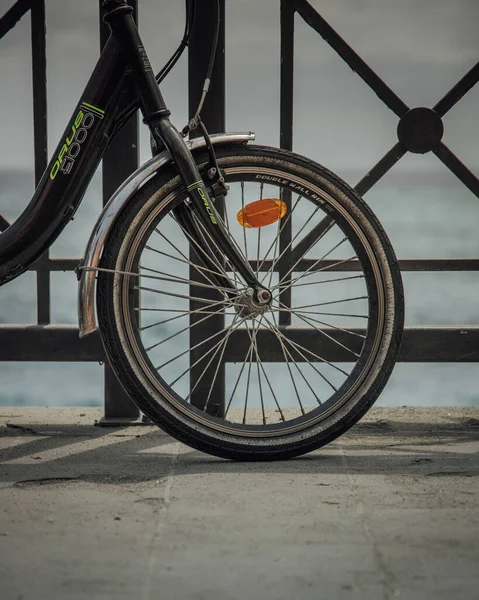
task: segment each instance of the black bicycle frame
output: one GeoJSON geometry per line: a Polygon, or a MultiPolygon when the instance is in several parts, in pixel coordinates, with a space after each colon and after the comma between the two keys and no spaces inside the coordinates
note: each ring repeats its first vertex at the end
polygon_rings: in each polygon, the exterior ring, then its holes
{"type": "Polygon", "coordinates": [[[248,286],[252,287],[258,292],[264,289],[257,280],[252,269],[231,242],[209,196],[194,160],[182,137],[168,119],[170,113],[165,104],[132,16],[133,9],[123,0],[104,0],[105,18],[111,28],[111,34],[69,123],[29,204],[19,218],[0,235],[0,286],[28,269],[52,244],[72,218],[81,202],[87,187],[111,139],[125,122],[124,115],[134,107],[141,108],[144,122],[148,125],[158,147],[166,147],[170,153],[201,222],[231,263],[242,276],[248,286]]]}

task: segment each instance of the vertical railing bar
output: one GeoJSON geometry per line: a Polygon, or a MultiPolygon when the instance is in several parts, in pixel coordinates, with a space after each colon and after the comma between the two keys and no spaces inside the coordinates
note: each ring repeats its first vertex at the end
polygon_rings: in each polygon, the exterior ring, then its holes
{"type": "MultiPolygon", "coordinates": [[[[294,26],[295,10],[294,3],[290,0],[281,0],[280,9],[280,59],[281,63],[280,70],[280,147],[287,150],[291,151],[293,147],[294,89],[294,26]]],[[[280,257],[292,241],[292,221],[290,217],[280,233],[279,253],[280,257]]],[[[278,265],[278,276],[280,280],[287,274],[291,266],[291,252],[285,252],[278,265]]],[[[280,300],[286,306],[291,307],[291,288],[287,287],[280,293],[280,300]]],[[[281,326],[291,325],[291,313],[282,310],[279,314],[279,322],[281,326]]],[[[284,189],[282,199],[288,207],[288,213],[291,209],[291,191],[284,189]]],[[[291,273],[285,281],[285,284],[292,277],[291,273]]]]}
{"type": "Polygon", "coordinates": [[[32,60],[33,106],[35,173],[35,184],[37,186],[47,166],[48,160],[47,137],[47,82],[46,59],[46,27],[45,0],[33,0],[31,8],[31,26],[32,60]]]}
{"type": "MultiPolygon", "coordinates": [[[[33,108],[34,143],[34,160],[35,186],[38,184],[47,166],[48,160],[47,135],[47,82],[46,59],[46,23],[45,0],[36,0],[31,2],[31,32],[32,66],[33,108]]],[[[50,272],[47,265],[42,264],[41,258],[36,269],[37,307],[37,322],[42,325],[51,323],[51,289],[50,272]]],[[[48,250],[42,257],[49,257],[48,250]]]]}
{"type": "Polygon", "coordinates": [[[291,0],[281,0],[280,11],[280,26],[281,30],[280,53],[281,66],[280,69],[280,147],[287,150],[291,151],[293,147],[293,124],[294,70],[294,17],[295,13],[294,4],[291,0]]]}
{"type": "MultiPolygon", "coordinates": [[[[196,111],[202,91],[210,55],[215,23],[212,17],[215,13],[216,0],[204,0],[197,12],[192,32],[188,54],[188,96],[190,117],[196,111]]],[[[203,122],[210,133],[223,132],[225,127],[225,0],[219,0],[221,21],[216,55],[211,80],[211,84],[201,115],[203,122]]],[[[191,395],[191,404],[203,410],[210,391],[210,377],[213,379],[217,361],[213,360],[205,375],[200,377],[208,361],[201,362],[190,371],[190,389],[195,389],[191,395]]],[[[224,328],[224,314],[220,313],[208,319],[207,323],[191,327],[201,318],[193,313],[190,317],[190,347],[194,348],[198,343],[224,328]]],[[[207,411],[219,415],[224,413],[225,397],[226,368],[223,360],[216,376],[207,411]]],[[[200,296],[209,298],[213,301],[221,300],[222,296],[220,292],[190,285],[190,294],[194,297],[200,296]]],[[[191,366],[208,351],[207,345],[202,345],[188,355],[191,366]]],[[[203,280],[194,267],[190,267],[189,277],[193,281],[203,280]]],[[[190,245],[190,261],[199,261],[190,245]]],[[[224,208],[217,199],[215,205],[221,215],[224,208]]],[[[194,310],[199,306],[191,299],[190,310],[194,310]]],[[[200,134],[197,129],[192,137],[200,134]]]]}
{"type": "MultiPolygon", "coordinates": [[[[138,119],[136,113],[116,135],[113,141],[106,151],[102,163],[102,171],[103,179],[102,184],[103,206],[113,193],[125,179],[129,175],[138,168],[138,119]]],[[[106,361],[105,368],[104,389],[105,393],[104,404],[104,416],[100,421],[101,426],[112,426],[137,422],[141,412],[123,389],[110,365],[106,361]]],[[[101,20],[102,14],[102,0],[99,0],[100,28],[100,46],[102,50],[109,37],[109,27],[101,20]]],[[[129,4],[134,8],[133,16],[138,24],[138,0],[129,0],[129,4]]]]}

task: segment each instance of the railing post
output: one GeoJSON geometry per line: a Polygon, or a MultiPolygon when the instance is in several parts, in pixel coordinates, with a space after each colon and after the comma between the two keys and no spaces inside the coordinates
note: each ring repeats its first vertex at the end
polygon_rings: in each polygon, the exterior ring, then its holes
{"type": "MultiPolygon", "coordinates": [[[[293,147],[293,110],[294,88],[294,23],[295,9],[293,0],[281,0],[280,9],[280,30],[281,34],[280,41],[280,147],[287,150],[291,151],[293,147]]],[[[291,307],[291,288],[292,274],[291,270],[293,266],[292,253],[284,251],[291,245],[292,237],[292,223],[291,218],[281,229],[279,244],[279,255],[282,256],[277,265],[278,278],[286,284],[280,295],[280,301],[286,306],[291,307]]],[[[284,311],[279,313],[279,326],[291,326],[291,313],[284,311]]],[[[290,212],[292,198],[291,191],[284,189],[282,199],[290,212]]]]}
{"type": "MultiPolygon", "coordinates": [[[[46,55],[46,27],[45,0],[40,0],[31,4],[31,29],[32,63],[33,110],[34,132],[34,152],[35,186],[38,184],[47,166],[48,161],[47,138],[47,88],[46,55]]],[[[50,281],[50,272],[48,264],[49,253],[48,249],[35,265],[37,284],[37,324],[45,325],[49,324],[51,320],[50,281]]]]}
{"type": "MultiPolygon", "coordinates": [[[[189,115],[193,116],[199,103],[207,70],[216,23],[213,17],[216,12],[216,0],[203,0],[198,5],[188,53],[188,83],[189,115]]],[[[216,55],[211,80],[211,85],[201,113],[201,117],[210,134],[225,131],[225,0],[219,0],[221,22],[216,55]]],[[[216,360],[212,361],[208,369],[203,373],[205,367],[214,352],[191,369],[190,388],[196,387],[191,395],[191,403],[202,409],[210,391],[210,381],[215,376],[215,383],[211,393],[214,400],[208,404],[208,413],[221,414],[224,409],[225,381],[225,366],[223,362],[216,374],[216,360]]],[[[214,338],[209,344],[202,342],[214,333],[224,328],[224,315],[220,313],[209,318],[198,326],[196,322],[201,319],[202,315],[190,315],[190,366],[193,365],[205,355],[218,338],[214,338]]],[[[192,296],[210,298],[212,302],[222,300],[220,292],[192,285],[189,290],[192,296]]],[[[195,282],[200,280],[197,269],[190,267],[190,279],[195,282]]],[[[190,300],[190,311],[198,310],[202,305],[190,300]]],[[[198,261],[195,252],[191,248],[190,257],[192,262],[198,261]]],[[[215,207],[221,214],[223,207],[216,201],[215,207]]],[[[194,131],[192,137],[199,135],[198,131],[194,131]]]]}
{"type": "MultiPolygon", "coordinates": [[[[105,153],[102,164],[103,174],[102,189],[104,205],[119,186],[132,172],[138,168],[138,124],[136,113],[125,125],[116,136],[114,140],[105,153]]],[[[116,376],[108,363],[105,363],[104,384],[104,416],[100,421],[100,425],[107,426],[114,426],[136,422],[140,415],[140,411],[123,389],[116,376]]],[[[99,0],[100,10],[100,46],[102,50],[109,36],[109,28],[102,20],[102,0],[99,0]]],[[[129,0],[129,4],[134,8],[134,16],[137,20],[137,0],[129,0]]]]}

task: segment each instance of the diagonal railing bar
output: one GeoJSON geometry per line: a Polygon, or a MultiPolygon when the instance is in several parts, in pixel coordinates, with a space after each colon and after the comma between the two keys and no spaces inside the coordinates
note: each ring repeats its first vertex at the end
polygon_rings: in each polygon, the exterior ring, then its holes
{"type": "MultiPolygon", "coordinates": [[[[321,35],[325,40],[377,95],[384,103],[400,117],[400,124],[410,111],[406,104],[394,93],[364,61],[336,32],[311,5],[307,0],[292,0],[290,2],[308,25],[321,35]]],[[[449,168],[470,191],[479,197],[479,180],[454,154],[440,139],[442,132],[436,144],[424,149],[407,147],[401,140],[380,159],[372,169],[356,184],[355,189],[362,196],[385,175],[408,151],[422,153],[432,150],[445,166],[449,168]]],[[[422,109],[436,114],[435,119],[440,118],[458,102],[479,80],[479,63],[477,63],[460,80],[432,109],[422,109]]],[[[293,251],[296,258],[304,252],[324,230],[324,220],[310,231],[306,237],[297,244],[293,251]]],[[[288,4],[287,0],[282,1],[288,4]]]]}
{"type": "Polygon", "coordinates": [[[433,107],[433,110],[441,117],[445,115],[479,80],[479,61],[475,66],[471,68],[469,72],[465,74],[463,78],[433,107]]]}
{"type": "Polygon", "coordinates": [[[433,152],[450,171],[455,174],[464,185],[474,194],[479,198],[479,179],[463,164],[445,144],[441,142],[437,148],[433,152]]]}
{"type": "Polygon", "coordinates": [[[376,163],[376,164],[354,187],[357,192],[361,195],[363,195],[374,185],[406,154],[407,150],[401,142],[399,142],[376,163]]]}
{"type": "Polygon", "coordinates": [[[311,26],[341,57],[361,78],[392,111],[399,117],[403,116],[410,108],[393,91],[345,41],[339,35],[306,0],[293,0],[296,10],[307,24],[311,26]]]}
{"type": "Polygon", "coordinates": [[[9,221],[6,219],[0,214],[0,232],[2,232],[6,230],[10,225],[9,221]]]}
{"type": "Polygon", "coordinates": [[[31,6],[35,3],[34,0],[18,0],[0,19],[0,39],[4,37],[11,29],[13,29],[20,19],[30,10],[31,6]]]}
{"type": "MultiPolygon", "coordinates": [[[[407,151],[401,142],[398,142],[355,186],[356,191],[362,196],[388,171],[401,159],[407,151]]],[[[332,217],[326,216],[323,220],[314,227],[300,242],[295,245],[292,252],[292,260],[293,262],[299,259],[301,255],[307,252],[316,239],[320,237],[333,222],[332,217]]]]}
{"type": "Polygon", "coordinates": [[[314,244],[336,221],[328,215],[327,215],[295,245],[291,253],[292,257],[289,263],[293,264],[301,258],[306,253],[311,249],[314,244]]]}
{"type": "MultiPolygon", "coordinates": [[[[292,0],[296,11],[301,15],[305,22],[321,35],[328,43],[345,61],[375,92],[382,101],[401,118],[410,110],[407,106],[379,77],[364,61],[333,29],[306,0],[292,0]]],[[[408,150],[400,141],[370,170],[354,188],[363,196],[408,150]]],[[[445,144],[439,142],[436,148],[431,149],[441,161],[457,176],[464,185],[479,197],[479,180],[450,150],[445,144]]],[[[457,103],[479,80],[479,63],[475,64],[461,79],[432,109],[440,118],[457,103]]]]}

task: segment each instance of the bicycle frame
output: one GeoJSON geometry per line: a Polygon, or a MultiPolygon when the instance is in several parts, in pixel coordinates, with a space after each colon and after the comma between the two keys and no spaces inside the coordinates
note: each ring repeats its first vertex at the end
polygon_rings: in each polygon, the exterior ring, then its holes
{"type": "Polygon", "coordinates": [[[17,220],[0,235],[0,285],[24,272],[46,251],[72,218],[80,204],[87,187],[115,130],[118,117],[127,102],[131,104],[133,83],[127,72],[127,65],[119,44],[115,38],[110,36],[70,121],[39,183],[29,204],[17,220]]]}
{"type": "Polygon", "coordinates": [[[111,139],[125,122],[125,116],[139,107],[158,148],[166,148],[175,164],[201,221],[249,286],[258,291],[262,289],[249,265],[230,242],[209,196],[188,146],[168,118],[170,113],[165,104],[131,14],[133,10],[124,0],[105,0],[105,19],[110,26],[111,34],[69,123],[29,204],[19,218],[0,235],[0,286],[23,273],[46,251],[73,217],[83,197],[87,187],[111,139]]]}

